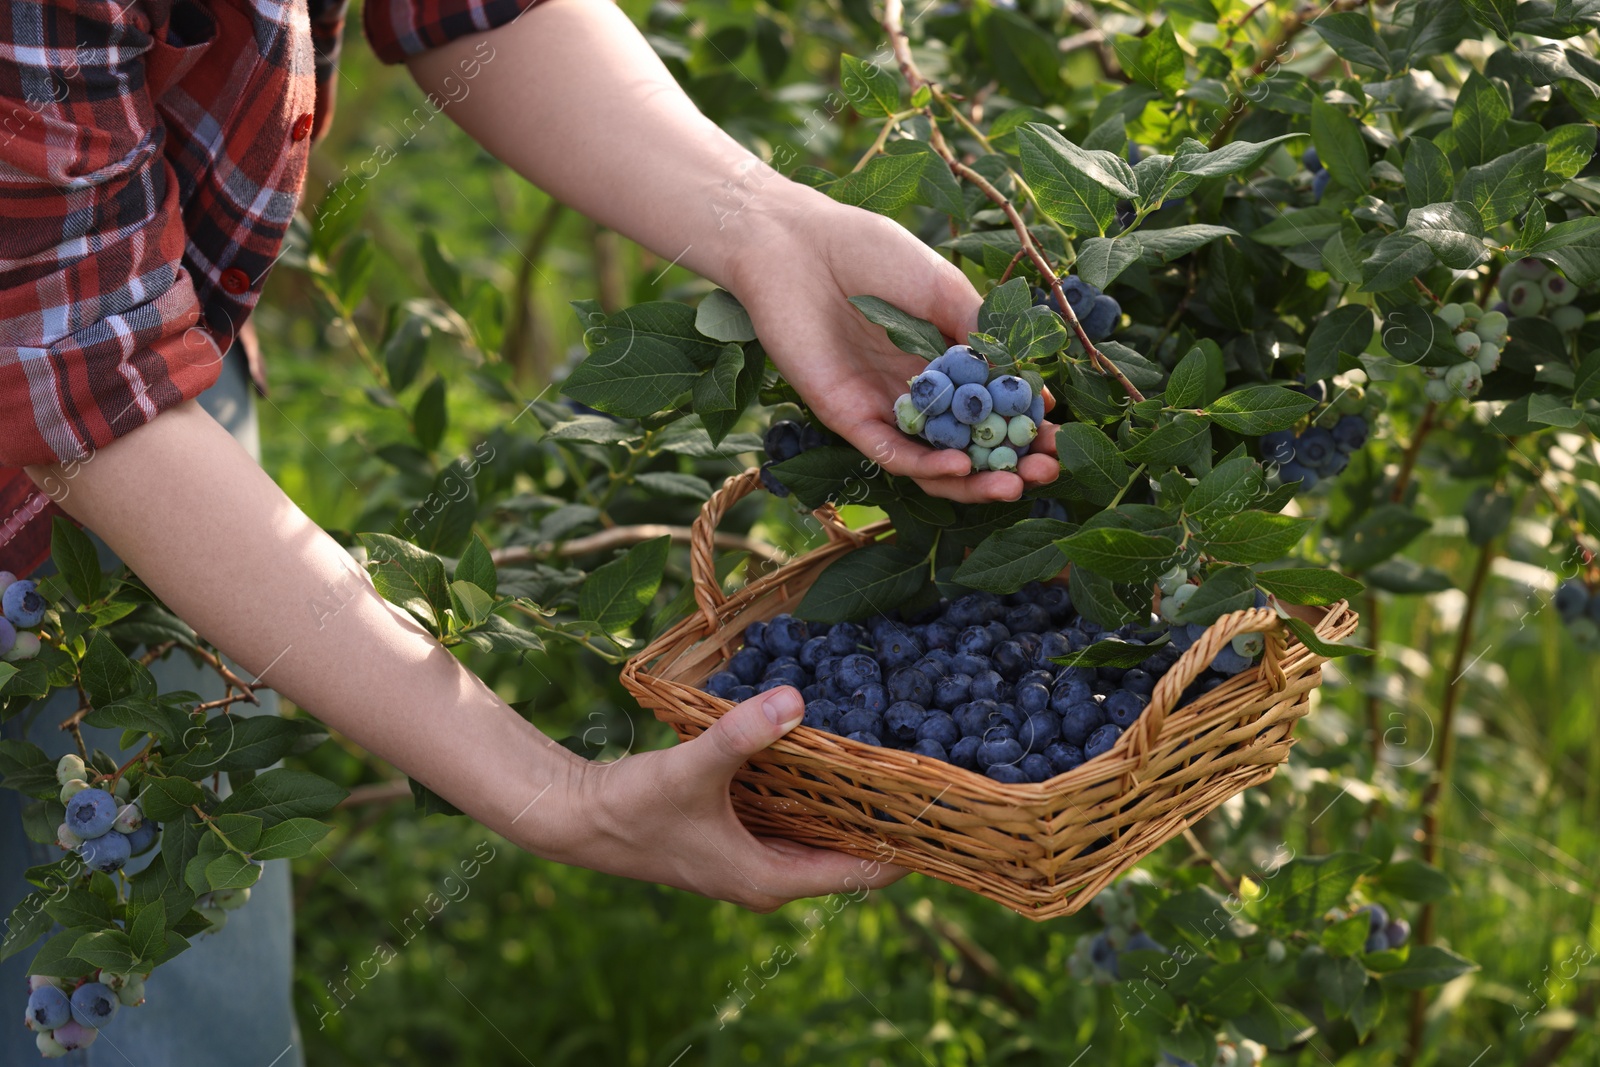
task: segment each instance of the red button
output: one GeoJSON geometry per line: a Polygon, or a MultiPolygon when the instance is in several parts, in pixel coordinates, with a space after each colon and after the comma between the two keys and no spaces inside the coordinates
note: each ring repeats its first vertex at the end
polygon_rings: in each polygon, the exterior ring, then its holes
{"type": "Polygon", "coordinates": [[[220,285],[227,292],[234,295],[238,295],[247,291],[250,286],[250,278],[245,272],[237,268],[230,268],[223,271],[220,277],[220,285]]]}
{"type": "Polygon", "coordinates": [[[304,141],[311,134],[314,124],[314,116],[310,112],[302,115],[294,122],[291,132],[292,141],[304,141]]]}

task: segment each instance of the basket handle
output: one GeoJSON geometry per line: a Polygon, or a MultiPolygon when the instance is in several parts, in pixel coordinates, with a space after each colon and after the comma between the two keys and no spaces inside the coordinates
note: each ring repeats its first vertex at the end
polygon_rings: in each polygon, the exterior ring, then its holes
{"type": "Polygon", "coordinates": [[[1166,718],[1184,691],[1210,664],[1223,647],[1242,634],[1259,632],[1265,635],[1263,665],[1268,683],[1274,692],[1281,692],[1288,683],[1280,662],[1287,650],[1282,624],[1275,611],[1265,608],[1250,608],[1224,615],[1211,625],[1157,682],[1150,703],[1139,720],[1129,751],[1136,760],[1138,772],[1144,769],[1166,718]]]}
{"type": "MultiPolygon", "coordinates": [[[[719,625],[718,610],[727,600],[716,576],[714,556],[715,532],[722,519],[733,506],[761,485],[760,468],[752,467],[730,477],[711,495],[692,524],[690,540],[690,569],[695,599],[704,618],[713,630],[719,625]]],[[[846,542],[860,546],[866,540],[843,524],[832,505],[825,504],[811,513],[824,528],[830,542],[846,542]]]]}

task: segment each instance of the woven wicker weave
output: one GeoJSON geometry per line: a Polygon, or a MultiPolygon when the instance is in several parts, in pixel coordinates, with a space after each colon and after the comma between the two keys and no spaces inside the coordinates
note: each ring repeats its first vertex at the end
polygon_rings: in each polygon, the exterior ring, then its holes
{"type": "MultiPolygon", "coordinates": [[[[1288,754],[1294,722],[1308,711],[1309,693],[1319,685],[1322,658],[1286,637],[1273,611],[1250,608],[1217,620],[1158,682],[1148,708],[1110,751],[1044,783],[1005,784],[949,763],[894,749],[874,747],[802,725],[749,761],[735,777],[732,801],[751,831],[881,860],[893,849],[892,862],[975,891],[1037,920],[1074,913],[1115,877],[1239,791],[1270,778],[1288,754]],[[1172,706],[1186,687],[1235,635],[1264,632],[1267,650],[1261,663],[1179,709],[1172,706]]],[[[725,511],[759,484],[759,471],[751,469],[729,479],[704,506],[691,538],[691,565],[699,611],[668,631],[625,665],[621,680],[631,693],[686,740],[700,733],[733,705],[698,688],[740,646],[745,626],[795,609],[818,574],[837,557],[889,533],[886,523],[851,532],[826,508],[817,513],[830,542],[726,598],[714,575],[712,534],[725,511]]],[[[1344,602],[1311,616],[1320,638],[1333,641],[1353,633],[1358,619],[1344,602]]]]}

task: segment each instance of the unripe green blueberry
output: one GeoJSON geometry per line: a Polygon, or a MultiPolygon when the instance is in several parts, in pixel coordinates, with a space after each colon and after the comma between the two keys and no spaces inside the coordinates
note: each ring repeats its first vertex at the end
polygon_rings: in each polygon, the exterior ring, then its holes
{"type": "Polygon", "coordinates": [[[117,989],[117,995],[121,1003],[126,1006],[135,1007],[142,1005],[145,999],[145,984],[142,976],[134,975],[128,977],[122,986],[117,989]]]}
{"type": "Polygon", "coordinates": [[[1522,280],[1513,284],[1506,294],[1506,302],[1514,317],[1524,317],[1537,315],[1544,310],[1546,301],[1543,291],[1537,283],[1530,280],[1522,280]]]}
{"type": "Polygon", "coordinates": [[[69,781],[63,785],[59,795],[61,802],[65,803],[79,792],[90,787],[88,782],[80,778],[69,781]]]}
{"type": "Polygon", "coordinates": [[[1172,594],[1163,596],[1160,607],[1160,616],[1168,622],[1176,622],[1179,614],[1187,603],[1198,591],[1198,586],[1184,584],[1175,590],[1172,594]]]}
{"type": "MultiPolygon", "coordinates": [[[[124,805],[119,809],[117,817],[113,824],[113,829],[126,833],[131,833],[143,825],[144,819],[142,811],[136,803],[129,803],[124,805]]],[[[125,785],[125,780],[118,780],[118,787],[125,785]]]]}
{"type": "Polygon", "coordinates": [[[1276,938],[1270,938],[1266,945],[1266,957],[1269,963],[1276,964],[1283,962],[1287,954],[1286,948],[1283,942],[1276,938]]]}
{"type": "Polygon", "coordinates": [[[988,416],[971,426],[972,443],[991,449],[1006,442],[1008,426],[1006,418],[992,412],[988,416]]]}
{"type": "Polygon", "coordinates": [[[1457,303],[1446,303],[1437,310],[1436,315],[1442,320],[1453,330],[1461,326],[1466,317],[1465,312],[1461,305],[1457,303]]]}
{"type": "Polygon", "coordinates": [[[1239,635],[1232,640],[1231,645],[1234,652],[1248,659],[1253,659],[1263,653],[1266,641],[1261,633],[1247,633],[1239,635]]]}
{"type": "Polygon", "coordinates": [[[992,449],[981,445],[971,444],[967,450],[974,472],[983,471],[989,469],[989,462],[992,449]]]}
{"type": "Polygon", "coordinates": [[[44,1031],[37,1034],[35,1041],[36,1047],[42,1058],[49,1059],[64,1057],[69,1050],[64,1046],[55,1040],[51,1031],[44,1031]]]}
{"type": "Polygon", "coordinates": [[[1219,1043],[1216,1055],[1213,1061],[1212,1067],[1238,1067],[1237,1052],[1235,1046],[1225,1043],[1219,1043]]]}
{"type": "Polygon", "coordinates": [[[1550,312],[1550,320],[1561,332],[1569,334],[1578,332],[1583,326],[1587,317],[1585,311],[1574,305],[1568,304],[1553,308],[1550,312]]]}
{"type": "Polygon", "coordinates": [[[1039,428],[1027,414],[1023,414],[1011,417],[1007,423],[1006,441],[1015,449],[1023,450],[1036,438],[1039,428]]]}
{"type": "Polygon", "coordinates": [[[1188,575],[1186,569],[1180,565],[1176,565],[1160,576],[1158,580],[1158,585],[1164,597],[1170,597],[1179,588],[1187,583],[1188,575]]]}
{"type": "Polygon", "coordinates": [[[212,895],[214,906],[226,911],[236,910],[244,906],[250,899],[251,891],[249,887],[215,890],[212,895]]]}
{"type": "Polygon", "coordinates": [[[56,773],[58,784],[65,785],[72,780],[85,778],[86,768],[83,759],[78,755],[74,753],[63,756],[57,763],[56,773]]]}
{"type": "Polygon", "coordinates": [[[1492,310],[1484,314],[1477,322],[1475,330],[1485,341],[1500,341],[1505,335],[1510,321],[1504,313],[1497,310],[1492,310]]]}
{"type": "Polygon", "coordinates": [[[1482,387],[1482,373],[1475,361],[1458,365],[1449,369],[1444,380],[1450,392],[1468,398],[1474,396],[1482,387]]]}
{"type": "Polygon", "coordinates": [[[71,830],[65,822],[58,826],[57,833],[57,842],[61,848],[70,851],[75,849],[83,843],[83,838],[71,830]]]}
{"type": "Polygon", "coordinates": [[[1334,405],[1328,405],[1321,410],[1313,421],[1314,425],[1330,430],[1339,421],[1343,413],[1334,405]]]}
{"type": "Polygon", "coordinates": [[[1016,451],[1008,446],[998,446],[991,451],[989,461],[991,470],[1015,472],[1017,468],[1018,458],[1016,451]]]}
{"type": "Polygon", "coordinates": [[[916,435],[921,433],[926,423],[926,413],[916,407],[909,393],[903,393],[896,401],[894,408],[897,426],[905,433],[912,435],[916,435]]]}
{"type": "Polygon", "coordinates": [[[1458,351],[1468,358],[1474,358],[1482,343],[1480,336],[1474,331],[1463,331],[1455,334],[1455,343],[1458,351]]]}
{"type": "Polygon", "coordinates": [[[1466,302],[1461,305],[1467,321],[1474,321],[1481,317],[1484,313],[1482,307],[1476,303],[1466,302]]]}
{"type": "Polygon", "coordinates": [[[1385,411],[1388,405],[1388,398],[1382,390],[1375,389],[1368,391],[1366,399],[1366,411],[1370,416],[1385,411]]]}
{"type": "Polygon", "coordinates": [[[220,907],[211,906],[207,907],[197,907],[196,909],[203,918],[207,920],[209,927],[204,933],[216,933],[222,931],[228,920],[228,912],[220,907]]]}
{"type": "Polygon", "coordinates": [[[1489,374],[1499,368],[1501,353],[1500,346],[1492,342],[1485,341],[1481,346],[1475,358],[1475,362],[1483,374],[1489,374]]]}
{"type": "Polygon", "coordinates": [[[131,785],[129,781],[126,777],[118,777],[112,790],[113,796],[119,800],[126,801],[131,797],[131,785]]]}
{"type": "Polygon", "coordinates": [[[1364,410],[1366,403],[1366,391],[1361,385],[1351,385],[1340,392],[1336,400],[1336,404],[1339,414],[1359,414],[1364,410]]]}
{"type": "Polygon", "coordinates": [[[25,631],[17,633],[15,643],[11,649],[0,657],[0,661],[9,662],[18,662],[32,659],[37,655],[41,647],[41,642],[38,634],[25,631]]]}
{"type": "Polygon", "coordinates": [[[1435,378],[1426,382],[1424,388],[1425,398],[1435,403],[1444,403],[1449,401],[1454,394],[1443,378],[1435,378]]]}
{"type": "Polygon", "coordinates": [[[1548,306],[1563,306],[1569,304],[1576,299],[1578,292],[1577,286],[1563,276],[1552,272],[1541,279],[1540,286],[1548,306]]]}

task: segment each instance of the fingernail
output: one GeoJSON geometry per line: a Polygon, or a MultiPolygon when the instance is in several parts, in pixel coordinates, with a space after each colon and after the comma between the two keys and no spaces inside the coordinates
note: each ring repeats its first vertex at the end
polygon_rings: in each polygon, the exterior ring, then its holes
{"type": "Polygon", "coordinates": [[[784,686],[768,691],[762,705],[764,713],[774,725],[783,725],[802,716],[804,712],[804,703],[798,691],[792,687],[784,686]]]}

